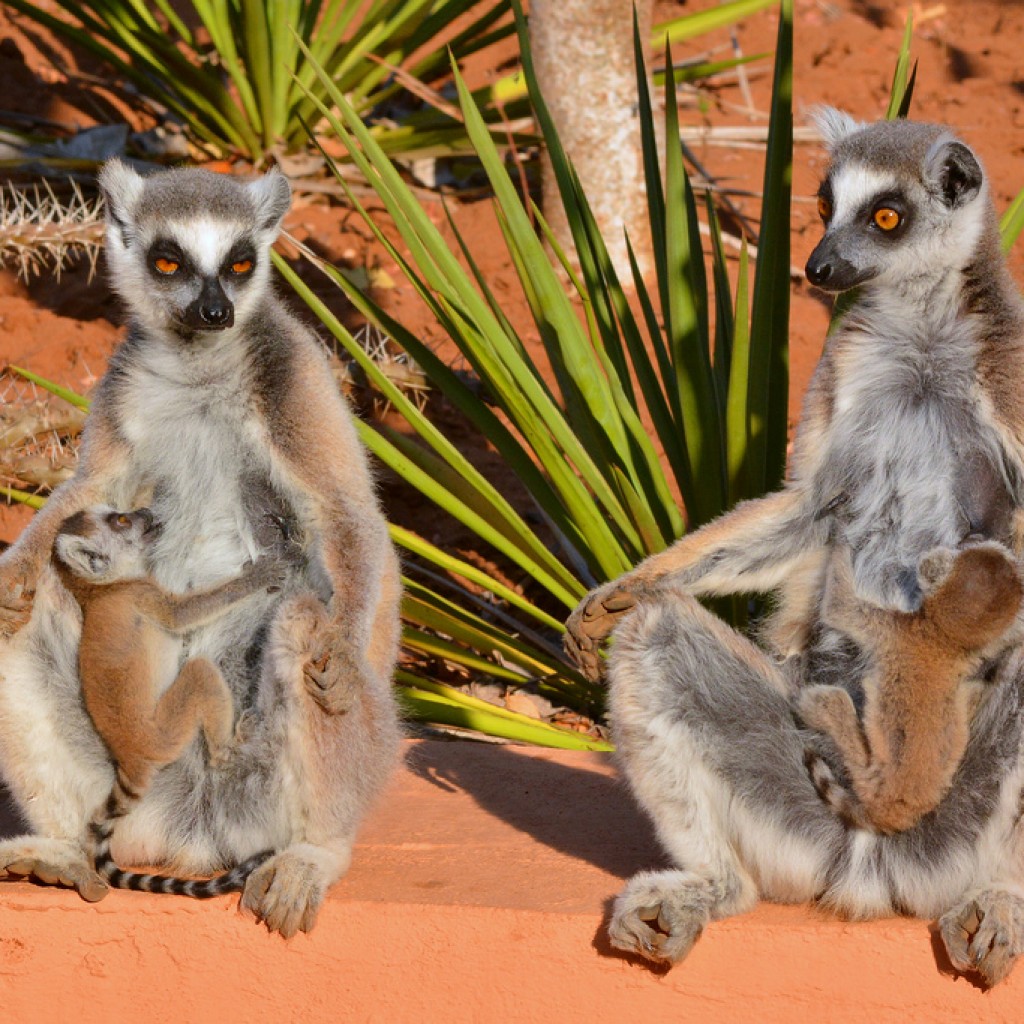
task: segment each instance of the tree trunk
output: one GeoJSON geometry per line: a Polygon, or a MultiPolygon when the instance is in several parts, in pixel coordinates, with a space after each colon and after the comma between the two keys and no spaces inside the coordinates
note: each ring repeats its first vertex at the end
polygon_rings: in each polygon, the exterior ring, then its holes
{"type": "MultiPolygon", "coordinates": [[[[650,267],[650,241],[639,126],[633,44],[633,0],[532,0],[530,7],[530,36],[539,85],[565,149],[577,172],[620,278],[627,283],[631,279],[623,229],[628,233],[644,272],[650,267]]],[[[545,154],[542,175],[544,213],[560,245],[571,255],[574,249],[552,169],[545,154]]],[[[653,0],[636,0],[641,37],[646,42],[650,36],[653,0]]]]}

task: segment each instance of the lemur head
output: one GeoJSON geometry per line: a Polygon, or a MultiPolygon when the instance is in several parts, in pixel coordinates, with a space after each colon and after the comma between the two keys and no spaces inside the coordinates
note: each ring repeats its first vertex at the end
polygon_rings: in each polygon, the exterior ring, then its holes
{"type": "Polygon", "coordinates": [[[275,171],[248,183],[197,168],[167,170],[144,178],[116,158],[104,166],[98,179],[107,207],[107,252],[113,285],[143,328],[170,332],[189,342],[244,322],[264,293],[269,269],[269,248],[290,205],[290,187],[285,177],[275,171]]]}
{"type": "Polygon", "coordinates": [[[141,578],[147,574],[147,546],[159,529],[150,510],[144,508],[124,513],[107,506],[97,506],[69,516],[61,523],[54,544],[54,556],[74,575],[91,583],[100,585],[121,580],[141,578]]]}
{"type": "Polygon", "coordinates": [[[806,274],[811,284],[834,293],[873,283],[893,285],[932,279],[952,268],[960,269],[972,259],[991,210],[984,173],[974,153],[942,126],[900,120],[863,124],[832,108],[821,108],[814,116],[828,146],[831,162],[818,193],[818,209],[827,231],[807,261],[806,274]]]}

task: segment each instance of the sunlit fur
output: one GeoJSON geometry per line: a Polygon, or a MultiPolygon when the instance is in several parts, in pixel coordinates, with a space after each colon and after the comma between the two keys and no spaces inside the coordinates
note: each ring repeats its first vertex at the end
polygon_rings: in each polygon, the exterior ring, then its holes
{"type": "Polygon", "coordinates": [[[347,869],[358,824],[396,762],[399,734],[391,677],[398,649],[400,588],[397,559],[377,502],[368,463],[319,341],[276,298],[269,282],[270,247],[290,202],[287,180],[275,173],[249,183],[191,168],[143,177],[115,160],[99,176],[107,208],[109,273],[128,310],[129,332],[95,391],[76,476],[57,491],[0,563],[0,769],[33,834],[0,843],[0,869],[12,862],[95,895],[80,840],[89,815],[111,788],[109,759],[83,708],[75,669],[80,612],[48,563],[58,524],[87,506],[150,507],[163,528],[149,546],[148,572],[163,589],[178,595],[233,579],[250,562],[298,547],[300,554],[277,593],[259,593],[185,635],[154,669],[158,691],[170,686],[185,658],[207,657],[228,683],[243,736],[216,771],[210,770],[198,742],[157,775],[143,799],[118,824],[111,847],[119,864],[148,864],[177,873],[210,873],[267,849],[277,852],[248,878],[242,904],[283,935],[311,928],[327,889],[347,869]],[[157,278],[152,246],[168,244],[194,272],[177,280],[157,278]],[[195,313],[204,288],[233,318],[208,326],[195,313]],[[236,245],[255,265],[244,280],[230,274],[236,245]],[[36,587],[29,623],[16,607],[19,591],[36,587]]]}
{"type": "Polygon", "coordinates": [[[804,685],[796,704],[805,723],[829,735],[839,748],[852,788],[848,790],[832,776],[826,761],[810,752],[807,767],[821,796],[852,824],[888,833],[909,829],[944,798],[966,749],[973,713],[987,686],[979,677],[987,660],[1021,639],[1020,629],[1013,635],[1024,589],[1014,554],[998,543],[971,543],[957,551],[939,548],[923,556],[918,568],[918,582],[924,596],[916,612],[891,612],[857,598],[847,548],[840,546],[831,557],[821,608],[821,619],[868,654],[868,665],[861,681],[863,700],[859,715],[848,690],[838,685],[804,685]]]}
{"type": "Polygon", "coordinates": [[[966,748],[939,805],[906,830],[888,836],[847,826],[819,797],[804,765],[809,750],[842,775],[844,761],[830,738],[799,723],[794,698],[806,684],[842,686],[859,708],[872,653],[826,622],[821,612],[828,554],[835,545],[849,545],[857,601],[904,613],[914,613],[923,599],[917,565],[928,552],[986,538],[1019,555],[1024,449],[1024,313],[1002,256],[997,221],[978,159],[943,127],[899,122],[864,125],[830,111],[820,118],[832,155],[824,186],[833,212],[812,262],[818,277],[831,259],[834,289],[853,279],[859,284],[827,342],[806,397],[784,490],[741,505],[587,596],[568,621],[567,647],[589,673],[597,670],[597,644],[618,625],[607,663],[610,711],[622,770],[655,824],[675,869],[637,877],[616,901],[609,930],[614,945],[661,961],[684,956],[705,923],[749,906],[751,892],[779,901],[815,900],[853,918],[900,912],[936,917],[953,964],[997,983],[1024,949],[1024,843],[1020,831],[1024,654],[1014,642],[989,660],[966,748]],[[697,597],[774,590],[776,612],[757,645],[704,610],[697,597]],[[890,206],[895,192],[906,216],[903,229],[884,238],[869,226],[876,204],[890,206]]]}
{"type": "Polygon", "coordinates": [[[230,606],[285,578],[284,565],[271,558],[245,568],[241,575],[216,587],[177,595],[164,591],[147,575],[148,545],[156,530],[148,510],[122,512],[100,505],[69,516],[60,527],[54,546],[54,565],[64,586],[73,594],[83,614],[78,660],[82,697],[92,722],[114,760],[116,777],[109,796],[94,811],[84,840],[99,875],[116,887],[205,898],[241,889],[249,873],[270,855],[265,850],[216,878],[200,881],[120,870],[110,853],[111,838],[120,820],[144,797],[156,772],[177,759],[201,729],[211,766],[226,762],[234,731],[233,697],[217,667],[206,659],[189,658],[163,694],[156,692],[154,667],[177,655],[177,644],[168,641],[217,618],[230,606]]]}

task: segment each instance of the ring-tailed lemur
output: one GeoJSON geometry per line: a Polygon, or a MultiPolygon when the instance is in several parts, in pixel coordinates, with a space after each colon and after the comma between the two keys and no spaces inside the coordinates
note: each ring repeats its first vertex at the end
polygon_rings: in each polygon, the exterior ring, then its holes
{"type": "Polygon", "coordinates": [[[186,659],[204,657],[216,665],[229,686],[237,713],[251,725],[221,766],[211,771],[197,743],[157,775],[141,801],[116,824],[112,849],[118,863],[152,865],[191,875],[210,874],[270,848],[277,851],[247,878],[241,904],[284,936],[312,927],[327,888],[347,870],[358,824],[397,763],[399,729],[391,677],[398,649],[400,580],[397,559],[376,499],[368,462],[319,342],[274,296],[268,251],[291,200],[286,178],[274,173],[248,183],[197,169],[176,169],[144,178],[115,160],[99,175],[108,217],[106,254],[113,284],[129,309],[129,331],[96,390],[74,479],[57,489],[0,564],[0,769],[33,834],[0,842],[0,871],[66,881],[93,899],[104,893],[80,844],[89,815],[111,788],[110,760],[85,711],[77,681],[78,608],[48,563],[57,528],[68,516],[88,506],[150,507],[162,527],[150,547],[149,571],[162,588],[180,595],[238,575],[247,563],[282,552],[285,535],[298,536],[304,558],[290,569],[279,593],[259,593],[182,637],[157,667],[157,689],[169,687],[186,659]]]}
{"type": "Polygon", "coordinates": [[[983,172],[973,152],[944,127],[903,121],[865,125],[831,110],[819,117],[832,157],[819,199],[826,232],[807,263],[809,280],[832,291],[856,290],[830,336],[809,387],[784,489],[741,505],[587,596],[568,619],[568,649],[588,671],[597,672],[599,641],[618,626],[608,665],[610,713],[623,769],[677,869],[637,875],[616,900],[609,931],[614,945],[668,962],[683,957],[708,921],[742,911],[760,896],[781,901],[817,900],[856,918],[901,911],[940,918],[940,930],[954,965],[979,971],[991,984],[1003,978],[1024,948],[1024,846],[1020,813],[1023,773],[1024,652],[1017,644],[998,658],[950,790],[938,806],[907,831],[887,836],[847,827],[820,799],[804,767],[805,749],[814,744],[838,767],[841,760],[827,738],[800,726],[791,707],[795,685],[843,685],[859,703],[866,660],[857,645],[822,620],[821,601],[829,549],[838,541],[832,508],[842,495],[842,543],[849,544],[858,599],[910,613],[921,603],[916,568],[924,553],[978,534],[1016,550],[1024,467],[1024,312],[1002,255],[997,219],[983,172]],[[762,648],[700,607],[698,596],[775,590],[778,608],[762,648]]]}
{"type": "Polygon", "coordinates": [[[190,658],[164,693],[156,693],[153,668],[165,659],[169,638],[213,621],[230,606],[282,581],[286,574],[282,563],[270,558],[250,565],[238,576],[214,587],[181,595],[169,594],[147,575],[147,551],[160,528],[147,508],[123,513],[104,505],[72,514],[60,525],[54,547],[54,562],[59,578],[81,607],[83,623],[77,656],[84,705],[114,761],[115,780],[110,793],[90,819],[85,845],[91,849],[96,872],[113,887],[205,898],[240,890],[247,876],[273,852],[264,851],[212,879],[192,880],[121,870],[110,853],[110,842],[118,821],[144,796],[156,771],[176,760],[202,729],[211,766],[225,762],[235,726],[232,695],[217,667],[205,658],[190,658]]]}
{"type": "Polygon", "coordinates": [[[978,676],[985,660],[1009,644],[1008,632],[1016,622],[1024,589],[1015,559],[1009,550],[994,542],[971,543],[956,552],[941,547],[922,556],[917,577],[924,597],[916,612],[888,611],[856,597],[848,548],[839,544],[830,557],[821,609],[822,623],[850,638],[867,655],[868,667],[862,678],[863,706],[860,716],[848,690],[838,685],[807,685],[798,693],[797,706],[804,723],[829,735],[840,750],[853,792],[840,785],[824,758],[811,746],[806,765],[822,797],[844,818],[857,826],[889,833],[908,829],[934,808],[946,794],[965,751],[974,711],[986,685],[978,676]]]}

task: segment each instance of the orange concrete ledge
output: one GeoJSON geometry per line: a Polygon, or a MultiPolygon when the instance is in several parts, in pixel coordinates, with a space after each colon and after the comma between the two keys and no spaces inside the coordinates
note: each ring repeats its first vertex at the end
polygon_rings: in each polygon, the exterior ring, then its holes
{"type": "Polygon", "coordinates": [[[713,1022],[883,1022],[1024,1022],[1024,966],[1002,987],[984,994],[965,978],[951,976],[927,923],[900,919],[850,925],[798,908],[762,906],[749,915],[711,925],[687,961],[665,975],[619,957],[607,947],[603,923],[610,899],[632,871],[662,863],[648,828],[603,755],[562,753],[464,743],[415,741],[390,793],[364,829],[351,873],[333,890],[314,933],[285,942],[238,915],[235,897],[202,903],[119,891],[93,906],[71,893],[17,882],[0,886],[0,1022],[11,1024],[304,1022],[610,1022],[625,1024],[646,1019],[713,1022]]]}

